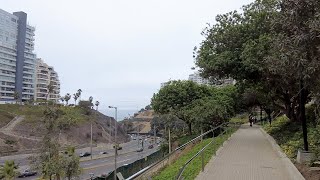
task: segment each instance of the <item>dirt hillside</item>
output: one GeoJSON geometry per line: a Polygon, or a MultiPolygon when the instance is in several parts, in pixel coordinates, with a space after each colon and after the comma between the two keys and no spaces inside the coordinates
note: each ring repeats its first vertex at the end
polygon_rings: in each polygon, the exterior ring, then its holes
{"type": "MultiPolygon", "coordinates": [[[[12,114],[15,114],[14,118],[10,121],[6,120],[0,127],[0,156],[12,152],[23,152],[32,149],[36,149],[40,147],[40,143],[44,134],[44,126],[42,113],[30,113],[30,109],[19,107],[20,111],[15,111],[13,107],[5,107],[4,105],[0,105],[0,109],[4,109],[8,111],[12,109],[12,114]]],[[[99,112],[93,110],[93,113],[87,118],[80,121],[66,129],[60,131],[59,136],[59,140],[62,146],[70,145],[80,147],[89,145],[90,141],[91,123],[92,121],[93,137],[94,144],[113,142],[115,122],[113,118],[104,115],[99,112]]],[[[117,128],[117,142],[124,142],[128,141],[128,137],[122,127],[118,125],[117,128]]],[[[42,111],[43,107],[32,106],[32,111],[42,111]]],[[[68,113],[75,113],[76,109],[69,108],[68,113]]]]}

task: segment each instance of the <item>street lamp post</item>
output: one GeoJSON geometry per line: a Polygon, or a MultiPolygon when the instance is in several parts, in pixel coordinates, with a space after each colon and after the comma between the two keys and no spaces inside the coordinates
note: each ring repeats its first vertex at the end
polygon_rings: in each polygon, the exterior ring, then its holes
{"type": "Polygon", "coordinates": [[[117,130],[117,107],[109,106],[109,108],[111,108],[115,109],[115,131],[114,142],[115,154],[114,159],[115,165],[114,176],[114,180],[117,180],[116,169],[117,171],[117,151],[118,147],[116,142],[117,130]]]}

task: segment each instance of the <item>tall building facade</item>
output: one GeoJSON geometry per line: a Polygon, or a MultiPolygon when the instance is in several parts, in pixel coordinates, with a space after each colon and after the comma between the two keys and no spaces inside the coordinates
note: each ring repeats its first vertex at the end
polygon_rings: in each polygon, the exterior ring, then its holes
{"type": "Polygon", "coordinates": [[[20,101],[26,101],[34,98],[35,93],[36,79],[36,54],[33,52],[34,48],[34,36],[35,28],[27,24],[27,14],[23,12],[15,12],[12,14],[0,9],[0,101],[13,101],[15,92],[18,96],[20,101]]]}
{"type": "Polygon", "coordinates": [[[195,72],[195,73],[189,75],[189,79],[188,80],[192,81],[198,84],[211,85],[217,87],[223,87],[229,85],[233,85],[237,82],[234,79],[230,78],[215,78],[211,79],[211,81],[208,79],[203,78],[201,77],[199,72],[195,72]]]}
{"type": "Polygon", "coordinates": [[[58,74],[54,69],[53,67],[48,65],[41,59],[37,59],[36,86],[36,98],[34,98],[38,101],[43,100],[50,100],[55,102],[59,102],[60,96],[60,83],[58,74]],[[51,92],[49,92],[49,86],[52,86],[51,92]]]}
{"type": "Polygon", "coordinates": [[[199,72],[195,72],[195,73],[189,75],[189,76],[188,80],[192,81],[198,84],[202,84],[209,85],[210,83],[211,82],[207,79],[201,77],[199,72]]]}

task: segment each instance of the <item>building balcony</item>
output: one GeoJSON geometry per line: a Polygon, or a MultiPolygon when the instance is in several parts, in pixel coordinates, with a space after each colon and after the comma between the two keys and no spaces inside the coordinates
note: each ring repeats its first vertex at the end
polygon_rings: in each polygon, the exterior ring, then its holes
{"type": "MultiPolygon", "coordinates": [[[[14,68],[1,67],[1,65],[0,65],[0,68],[1,70],[6,70],[11,72],[14,72],[14,73],[16,72],[15,66],[14,68]]],[[[2,64],[2,63],[1,63],[2,64]]]]}
{"type": "Polygon", "coordinates": [[[24,65],[23,68],[30,69],[31,70],[35,70],[35,68],[33,67],[28,66],[24,65]]]}
{"type": "Polygon", "coordinates": [[[43,75],[47,76],[48,74],[49,73],[41,72],[37,72],[38,75],[43,75]]]}
{"type": "Polygon", "coordinates": [[[3,93],[12,93],[12,94],[16,91],[14,90],[10,91],[6,90],[0,90],[2,94],[3,93]]]}
{"type": "Polygon", "coordinates": [[[4,50],[0,49],[0,52],[8,54],[13,56],[17,56],[16,53],[9,52],[4,50]]]}
{"type": "Polygon", "coordinates": [[[0,73],[0,75],[4,76],[11,77],[15,78],[15,74],[10,74],[0,73]]]}
{"type": "Polygon", "coordinates": [[[0,83],[0,87],[12,88],[16,88],[15,87],[14,85],[1,85],[0,83]]]}
{"type": "MultiPolygon", "coordinates": [[[[3,61],[5,62],[1,62],[1,64],[12,66],[15,68],[16,68],[16,62],[15,61],[12,63],[9,62],[11,61],[3,61]]],[[[1,58],[0,57],[0,59],[1,59],[1,58]]]]}
{"type": "Polygon", "coordinates": [[[22,92],[23,95],[34,95],[34,92],[22,92]]]}
{"type": "Polygon", "coordinates": [[[31,74],[32,75],[36,73],[28,71],[23,71],[23,73],[27,74],[31,74]]]}
{"type": "Polygon", "coordinates": [[[23,76],[23,78],[33,80],[35,78],[28,76],[23,76]]]}
{"type": "Polygon", "coordinates": [[[34,90],[36,88],[23,86],[23,90],[24,89],[34,90]]]}
{"type": "Polygon", "coordinates": [[[33,85],[35,83],[27,81],[23,81],[23,84],[33,85]]]}

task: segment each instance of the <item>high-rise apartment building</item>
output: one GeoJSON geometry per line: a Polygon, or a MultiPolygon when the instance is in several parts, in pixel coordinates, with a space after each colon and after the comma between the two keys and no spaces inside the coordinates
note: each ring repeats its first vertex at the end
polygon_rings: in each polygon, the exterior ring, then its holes
{"type": "Polygon", "coordinates": [[[200,72],[197,72],[189,75],[189,79],[188,80],[192,81],[198,84],[206,84],[206,85],[210,84],[210,81],[207,79],[201,77],[199,73],[200,72]]]}
{"type": "Polygon", "coordinates": [[[237,82],[234,79],[230,78],[212,78],[211,81],[208,79],[203,78],[201,77],[199,72],[195,72],[195,73],[189,75],[189,80],[194,82],[198,84],[211,85],[217,87],[223,87],[229,85],[233,85],[237,82]]]}
{"type": "Polygon", "coordinates": [[[27,24],[27,14],[23,12],[15,12],[12,14],[0,9],[0,96],[0,101],[14,101],[14,93],[17,92],[20,101],[25,101],[30,99],[34,99],[35,89],[35,82],[36,54],[33,53],[34,47],[34,35],[35,28],[27,24]]]}
{"type": "Polygon", "coordinates": [[[59,102],[60,94],[60,85],[59,78],[57,73],[52,66],[48,66],[42,59],[37,59],[36,88],[36,100],[50,100],[55,102],[59,102]],[[50,93],[48,87],[50,86],[48,85],[52,86],[52,90],[50,93]]]}

